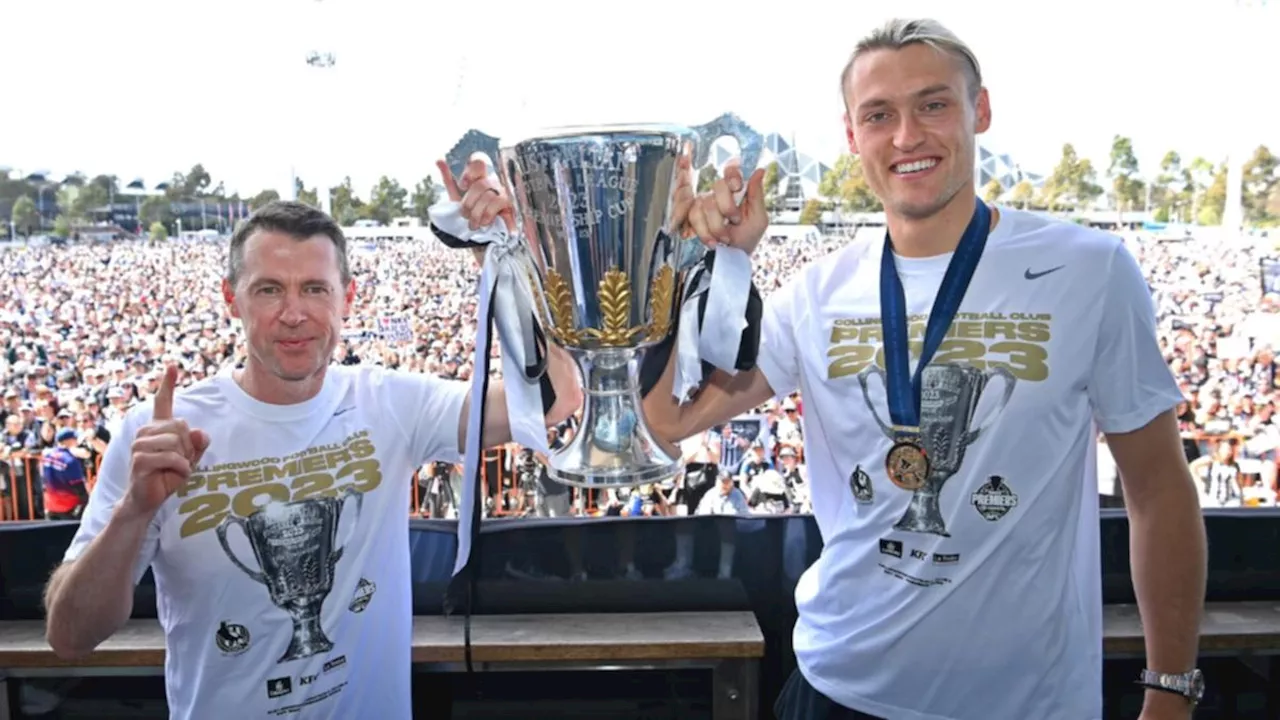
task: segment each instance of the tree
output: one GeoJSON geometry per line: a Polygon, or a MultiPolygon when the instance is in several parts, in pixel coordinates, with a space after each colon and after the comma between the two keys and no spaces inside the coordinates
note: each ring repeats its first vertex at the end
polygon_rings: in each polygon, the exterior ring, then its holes
{"type": "Polygon", "coordinates": [[[1267,199],[1266,210],[1268,218],[1264,224],[1273,226],[1280,222],[1280,183],[1276,183],[1267,199]]]}
{"type": "Polygon", "coordinates": [[[1004,188],[997,179],[993,178],[982,188],[982,195],[984,200],[989,203],[993,203],[997,201],[1004,192],[1004,188]]]}
{"type": "Polygon", "coordinates": [[[806,201],[802,209],[798,220],[800,225],[820,225],[822,221],[822,202],[816,199],[811,199],[806,201]]]}
{"type": "Polygon", "coordinates": [[[260,192],[248,201],[250,211],[256,210],[272,202],[280,200],[280,195],[275,189],[267,189],[260,192]]]}
{"type": "Polygon", "coordinates": [[[76,218],[91,218],[94,212],[109,206],[114,190],[114,179],[104,176],[100,176],[79,188],[71,207],[71,215],[76,218]],[[103,183],[98,182],[99,178],[104,179],[103,183]]]}
{"type": "Polygon", "coordinates": [[[1227,163],[1223,162],[1217,169],[1210,184],[1203,192],[1196,217],[1196,221],[1202,225],[1218,225],[1222,222],[1227,192],[1227,163]]]}
{"type": "Polygon", "coordinates": [[[1166,152],[1160,163],[1160,173],[1151,184],[1151,199],[1154,209],[1154,219],[1160,222],[1168,222],[1182,203],[1181,190],[1178,186],[1183,183],[1183,170],[1180,155],[1173,150],[1166,152]]]}
{"type": "Polygon", "coordinates": [[[347,226],[351,225],[361,217],[361,211],[364,204],[355,193],[349,176],[344,179],[342,184],[330,189],[330,214],[340,225],[347,226]]]}
{"type": "Polygon", "coordinates": [[[1187,183],[1187,191],[1190,203],[1190,217],[1197,222],[1200,215],[1200,209],[1204,202],[1204,196],[1215,177],[1215,169],[1212,163],[1202,157],[1196,157],[1188,167],[1185,174],[1187,183]]]}
{"type": "MultiPolygon", "coordinates": [[[[60,214],[74,214],[74,208],[76,204],[76,199],[80,193],[82,187],[70,184],[66,184],[58,188],[57,192],[56,203],[60,214]]],[[[84,216],[76,216],[78,219],[84,216]]]]}
{"type": "Polygon", "coordinates": [[[72,228],[72,223],[70,218],[65,214],[59,214],[55,220],[53,228],[53,234],[58,237],[67,238],[71,236],[72,228]]]}
{"type": "Polygon", "coordinates": [[[15,200],[11,210],[11,221],[16,228],[18,233],[29,236],[33,232],[39,229],[41,219],[34,201],[28,195],[22,195],[15,200]]]}
{"type": "Polygon", "coordinates": [[[1072,144],[1068,143],[1063,146],[1061,158],[1050,176],[1043,185],[1041,193],[1041,204],[1050,211],[1082,209],[1102,194],[1102,188],[1095,183],[1096,173],[1090,160],[1079,157],[1072,144]]]}
{"type": "Polygon", "coordinates": [[[1008,200],[1009,203],[1021,209],[1026,209],[1031,206],[1035,195],[1035,189],[1031,182],[1024,179],[1015,185],[1010,192],[1008,200]]]}
{"type": "Polygon", "coordinates": [[[151,226],[156,223],[167,224],[171,218],[171,207],[170,200],[164,196],[148,196],[141,204],[139,211],[139,226],[151,226]]]}
{"type": "Polygon", "coordinates": [[[212,183],[211,177],[202,164],[196,163],[185,176],[177,175],[175,180],[181,177],[181,186],[179,190],[182,198],[196,198],[204,195],[212,183]]]}
{"type": "Polygon", "coordinates": [[[1142,194],[1145,188],[1141,180],[1136,177],[1139,167],[1131,139],[1116,134],[1113,139],[1107,173],[1112,182],[1112,198],[1119,220],[1125,211],[1131,211],[1142,202],[1142,194]]]}
{"type": "Polygon", "coordinates": [[[700,193],[710,191],[718,177],[716,169],[713,164],[708,164],[699,171],[697,182],[697,192],[700,193]]]}
{"type": "Polygon", "coordinates": [[[1260,145],[1243,167],[1242,199],[1245,210],[1245,217],[1248,222],[1255,224],[1262,224],[1270,218],[1267,208],[1270,196],[1280,182],[1280,159],[1273,155],[1267,146],[1260,145]]]}
{"type": "Polygon", "coordinates": [[[1092,205],[1104,192],[1103,188],[1096,183],[1096,172],[1090,160],[1086,158],[1080,161],[1075,185],[1073,189],[1074,194],[1081,206],[1092,205]]]}
{"type": "Polygon", "coordinates": [[[778,193],[780,182],[780,175],[778,163],[776,161],[769,164],[766,169],[763,181],[763,186],[765,197],[765,203],[767,210],[771,213],[775,213],[780,211],[782,207],[782,199],[778,193]]]}
{"type": "Polygon", "coordinates": [[[375,220],[382,225],[389,225],[394,218],[404,216],[406,212],[406,201],[409,193],[396,180],[383,175],[371,191],[371,198],[361,214],[364,218],[375,220]]]}
{"type": "Polygon", "coordinates": [[[157,242],[166,240],[168,235],[165,224],[160,222],[154,222],[150,224],[149,231],[149,235],[152,240],[157,242]]]}
{"type": "Polygon", "coordinates": [[[1041,202],[1051,213],[1063,208],[1070,207],[1076,199],[1071,196],[1071,190],[1080,160],[1072,144],[1068,143],[1063,145],[1060,159],[1052,172],[1043,185],[1041,192],[1041,202]]]}
{"type": "Polygon", "coordinates": [[[819,193],[825,197],[835,201],[847,212],[879,212],[884,208],[868,185],[862,171],[860,157],[846,152],[838,158],[834,166],[821,180],[819,186],[819,193]]]}
{"type": "Polygon", "coordinates": [[[429,208],[438,201],[439,194],[434,180],[430,175],[417,182],[409,199],[412,206],[412,215],[425,224],[429,222],[429,208]]]}
{"type": "Polygon", "coordinates": [[[295,178],[295,195],[296,201],[318,209],[320,205],[318,198],[318,194],[315,188],[310,189],[306,189],[301,178],[295,178]]]}

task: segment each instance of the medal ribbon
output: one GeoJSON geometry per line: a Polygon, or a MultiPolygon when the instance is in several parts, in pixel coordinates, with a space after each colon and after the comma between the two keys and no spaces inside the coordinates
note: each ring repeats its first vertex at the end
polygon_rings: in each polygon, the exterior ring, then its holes
{"type": "Polygon", "coordinates": [[[881,266],[880,295],[887,397],[890,416],[899,440],[913,440],[918,437],[920,416],[922,371],[930,361],[943,340],[962,301],[984,250],[990,227],[990,210],[984,202],[975,198],[975,211],[949,263],[928,318],[922,350],[914,373],[910,372],[910,353],[905,292],[895,265],[891,237],[886,229],[881,266]]]}

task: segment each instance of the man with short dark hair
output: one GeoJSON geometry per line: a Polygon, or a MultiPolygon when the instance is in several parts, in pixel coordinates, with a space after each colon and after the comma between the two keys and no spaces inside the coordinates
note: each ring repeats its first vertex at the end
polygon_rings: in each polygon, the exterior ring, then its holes
{"type": "MultiPolygon", "coordinates": [[[[167,639],[166,683],[171,718],[277,717],[409,719],[411,603],[406,497],[415,470],[433,459],[457,462],[470,431],[466,421],[471,397],[482,398],[486,411],[479,441],[486,447],[508,442],[511,434],[502,382],[478,386],[364,365],[330,364],[355,293],[341,230],[327,215],[299,203],[276,202],[257,210],[231,238],[222,294],[246,336],[246,362],[175,394],[176,366],[169,366],[154,397],[128,413],[106,453],[81,526],[47,588],[48,640],[60,658],[82,657],[119,629],[131,615],[134,585],[150,565],[156,578],[159,618],[167,639]]],[[[546,419],[553,425],[575,410],[581,393],[568,359],[551,357],[547,368],[557,398],[546,419]]]]}

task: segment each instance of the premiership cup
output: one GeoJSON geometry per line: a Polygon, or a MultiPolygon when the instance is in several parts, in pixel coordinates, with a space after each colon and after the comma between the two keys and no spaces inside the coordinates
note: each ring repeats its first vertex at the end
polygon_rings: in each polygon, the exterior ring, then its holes
{"type": "Polygon", "coordinates": [[[349,499],[355,499],[355,513],[349,526],[353,533],[362,508],[363,495],[350,487],[336,497],[316,497],[288,503],[269,503],[245,519],[228,514],[216,529],[217,537],[225,553],[235,565],[252,579],[265,585],[273,603],[288,613],[293,621],[293,633],[289,646],[278,662],[308,657],[332,649],[333,644],[325,634],[320,623],[322,605],[333,586],[336,563],[342,558],[344,543],[338,544],[339,521],[349,499]],[[261,571],[253,570],[240,560],[228,543],[227,532],[231,525],[238,525],[244,533],[261,571]]]}
{"type": "Polygon", "coordinates": [[[739,143],[744,179],[755,169],[763,138],[735,116],[727,114],[706,125],[694,127],[648,124],[560,128],[499,147],[496,139],[471,130],[446,158],[456,174],[476,151],[492,159],[512,200],[534,292],[536,310],[548,339],[574,356],[584,381],[585,406],[580,427],[568,446],[549,458],[548,473],[556,481],[579,487],[621,487],[663,481],[683,470],[680,455],[666,452],[655,440],[643,416],[638,372],[644,351],[671,335],[679,309],[682,271],[698,259],[703,248],[696,238],[680,239],[684,217],[674,217],[679,158],[691,153],[694,173],[706,164],[715,140],[731,136],[739,143]]]}
{"type": "MultiPolygon", "coordinates": [[[[929,364],[923,370],[921,379],[920,440],[929,459],[930,472],[923,485],[914,491],[909,507],[893,528],[904,531],[949,536],[940,506],[940,494],[945,483],[961,468],[966,449],[991,427],[1012,397],[1016,379],[1008,370],[998,367],[983,371],[967,365],[951,364],[929,364]],[[996,406],[979,426],[971,429],[980,398],[990,382],[998,377],[1004,381],[1003,392],[996,406]]],[[[886,380],[885,371],[876,367],[869,367],[857,376],[868,408],[886,436],[892,440],[896,437],[892,426],[881,419],[870,399],[868,381],[871,375],[878,375],[883,384],[886,380]]]]}

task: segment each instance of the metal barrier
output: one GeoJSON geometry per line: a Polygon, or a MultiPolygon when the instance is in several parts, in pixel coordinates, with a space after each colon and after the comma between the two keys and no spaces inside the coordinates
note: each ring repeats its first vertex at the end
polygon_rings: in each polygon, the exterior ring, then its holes
{"type": "MultiPolygon", "coordinates": [[[[525,502],[527,491],[520,481],[514,462],[522,449],[514,443],[485,451],[481,472],[482,495],[486,504],[483,515],[487,518],[519,518],[533,510],[525,502]]],[[[42,454],[38,452],[11,453],[9,460],[0,463],[9,464],[7,489],[0,495],[0,521],[30,521],[44,518],[43,501],[40,485],[42,454]],[[21,463],[22,472],[14,474],[11,465],[21,463]]],[[[461,488],[462,464],[448,466],[448,477],[427,472],[431,466],[416,471],[411,482],[408,513],[415,518],[450,517],[450,508],[456,508],[455,493],[461,488]]],[[[1259,475],[1265,481],[1276,483],[1280,473],[1280,453],[1271,452],[1269,458],[1239,458],[1242,475],[1259,475]]],[[[1198,431],[1182,433],[1183,438],[1197,444],[1202,454],[1209,455],[1218,441],[1226,440],[1239,444],[1249,440],[1250,436],[1239,433],[1211,433],[1198,431]]],[[[570,487],[571,504],[581,515],[596,516],[602,513],[600,493],[570,487]]],[[[86,468],[88,491],[93,492],[101,460],[100,454],[86,468]]]]}

